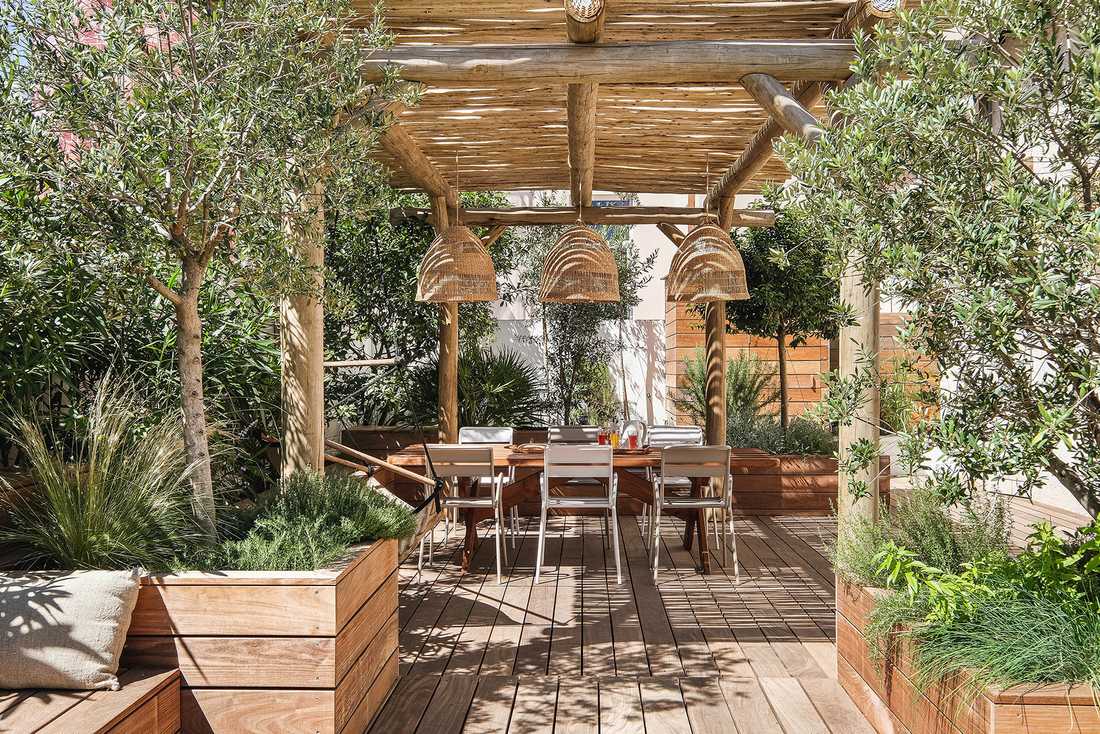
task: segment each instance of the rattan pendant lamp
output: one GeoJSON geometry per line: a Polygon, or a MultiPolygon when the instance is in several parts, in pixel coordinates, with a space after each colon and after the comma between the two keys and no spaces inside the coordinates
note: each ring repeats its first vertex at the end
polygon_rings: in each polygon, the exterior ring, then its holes
{"type": "Polygon", "coordinates": [[[578,219],[578,223],[564,232],[548,253],[541,278],[540,301],[546,303],[571,303],[616,302],[620,300],[618,269],[612,252],[603,237],[587,227],[578,219]]]}
{"type": "MultiPolygon", "coordinates": [[[[498,294],[495,270],[490,254],[478,236],[460,223],[456,222],[438,235],[432,242],[419,265],[418,271],[416,301],[437,303],[458,302],[482,302],[498,300],[498,294]]],[[[456,189],[457,185],[457,163],[456,159],[456,189]]]]}
{"type": "MultiPolygon", "coordinates": [[[[695,227],[684,237],[672,259],[666,281],[666,301],[698,304],[717,301],[744,300],[749,298],[745,267],[739,252],[726,231],[719,226],[716,218],[708,214],[700,224],[695,227]]],[[[709,192],[709,160],[708,156],[707,183],[709,192]]]]}

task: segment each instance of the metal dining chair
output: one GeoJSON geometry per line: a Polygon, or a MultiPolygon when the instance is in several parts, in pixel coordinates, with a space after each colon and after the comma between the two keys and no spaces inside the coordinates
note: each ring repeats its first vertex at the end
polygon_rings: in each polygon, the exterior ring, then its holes
{"type": "Polygon", "coordinates": [[[615,561],[617,582],[622,583],[618,535],[617,511],[616,507],[618,484],[613,465],[613,454],[611,446],[586,445],[549,444],[546,448],[544,456],[544,466],[540,482],[541,496],[539,536],[534,583],[538,583],[543,560],[548,510],[553,509],[598,509],[610,514],[610,532],[615,561]],[[580,478],[597,479],[605,486],[605,491],[599,495],[563,496],[550,495],[550,480],[556,478],[576,479],[580,478]]]}
{"type": "MultiPolygon", "coordinates": [[[[651,448],[662,449],[669,446],[686,445],[702,446],[704,442],[703,430],[697,426],[661,425],[654,425],[647,430],[647,445],[651,448]]],[[[668,487],[676,489],[691,488],[691,480],[674,477],[669,480],[668,487]]],[[[651,507],[644,503],[642,521],[642,538],[648,538],[648,521],[651,507]]],[[[658,474],[651,468],[647,468],[647,480],[653,482],[658,474]]]]}
{"type": "MultiPolygon", "coordinates": [[[[475,487],[472,496],[448,495],[441,496],[441,506],[444,511],[452,509],[493,509],[497,583],[501,584],[502,555],[507,562],[507,551],[503,537],[503,517],[501,499],[503,476],[495,467],[492,447],[463,446],[452,444],[433,444],[425,447],[431,458],[430,467],[435,478],[450,479],[457,487],[460,480],[466,479],[479,484],[488,479],[490,486],[490,496],[477,496],[475,487]]],[[[426,535],[421,539],[418,562],[418,572],[422,567],[426,535]]]]}
{"type": "Polygon", "coordinates": [[[548,443],[555,444],[597,444],[601,428],[597,426],[579,425],[560,425],[548,427],[548,443]]]}
{"type": "MultiPolygon", "coordinates": [[[[725,566],[727,545],[726,538],[727,519],[732,515],[732,483],[729,479],[730,446],[672,446],[662,449],[661,474],[654,483],[653,517],[650,526],[650,544],[653,561],[653,582],[657,583],[660,549],[660,523],[663,510],[713,510],[722,512],[722,559],[725,566]],[[690,479],[706,478],[710,480],[712,493],[699,497],[667,494],[668,480],[674,477],[690,479]],[[725,479],[717,493],[713,491],[716,478],[725,479]]],[[[736,537],[731,523],[729,527],[732,546],[736,581],[740,582],[737,558],[736,537]]]]}
{"type": "MultiPolygon", "coordinates": [[[[499,445],[508,446],[514,444],[514,429],[510,427],[484,426],[466,426],[459,429],[458,441],[460,445],[499,445]]],[[[515,536],[518,532],[519,518],[518,506],[513,505],[509,512],[509,532],[513,550],[516,546],[515,536]]],[[[509,482],[514,481],[515,475],[514,467],[508,466],[504,473],[509,482]]]]}

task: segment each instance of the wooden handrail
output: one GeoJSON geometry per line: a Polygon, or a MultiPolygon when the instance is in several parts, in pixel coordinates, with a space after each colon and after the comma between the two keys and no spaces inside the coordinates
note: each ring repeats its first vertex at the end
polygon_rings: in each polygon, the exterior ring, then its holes
{"type": "MultiPolygon", "coordinates": [[[[325,446],[379,467],[387,469],[404,478],[421,483],[429,487],[435,488],[435,480],[395,465],[386,461],[331,440],[326,439],[325,446]]],[[[352,464],[344,460],[340,460],[336,457],[330,457],[337,463],[344,465],[352,464]]]]}

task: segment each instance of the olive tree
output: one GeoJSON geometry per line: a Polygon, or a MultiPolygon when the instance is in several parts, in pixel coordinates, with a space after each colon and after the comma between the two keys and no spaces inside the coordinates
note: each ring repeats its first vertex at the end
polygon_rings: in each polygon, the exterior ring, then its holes
{"type": "Polygon", "coordinates": [[[5,111],[0,127],[5,183],[30,189],[43,205],[34,218],[9,232],[40,248],[53,247],[100,259],[103,268],[140,279],[173,306],[185,433],[197,516],[212,534],[215,508],[203,390],[201,287],[212,261],[232,270],[235,282],[271,294],[308,293],[316,279],[294,246],[295,234],[307,230],[321,211],[320,186],[330,199],[355,192],[354,177],[372,170],[366,101],[379,91],[366,86],[359,71],[364,53],[385,40],[377,26],[353,27],[351,6],[341,0],[248,0],[236,3],[141,0],[0,0],[0,79],[5,111]]]}
{"type": "MultiPolygon", "coordinates": [[[[789,139],[782,151],[798,180],[789,192],[832,244],[834,277],[847,260],[910,313],[903,337],[910,347],[935,359],[941,381],[938,416],[915,432],[907,454],[915,465],[934,448],[943,459],[933,465],[933,479],[948,499],[963,497],[987,480],[1018,479],[1025,493],[1053,475],[1094,517],[1100,509],[1100,217],[1097,207],[1100,161],[1100,7],[1092,0],[932,0],[858,45],[857,83],[829,98],[837,124],[813,147],[789,139]]],[[[853,413],[849,397],[860,394],[857,382],[876,378],[865,367],[835,390],[838,418],[853,413]]],[[[854,452],[867,462],[872,452],[854,452]]]]}

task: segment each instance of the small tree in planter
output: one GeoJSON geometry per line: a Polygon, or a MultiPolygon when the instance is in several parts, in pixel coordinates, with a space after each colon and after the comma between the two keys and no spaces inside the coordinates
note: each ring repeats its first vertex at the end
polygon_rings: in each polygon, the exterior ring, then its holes
{"type": "Polygon", "coordinates": [[[788,347],[797,347],[810,337],[833,338],[838,330],[839,283],[828,275],[827,252],[823,241],[811,232],[808,222],[793,212],[781,212],[772,228],[750,229],[737,243],[745,265],[750,299],[727,302],[727,321],[733,329],[756,336],[775,339],[777,344],[780,422],[784,432],[789,424],[788,347]]]}
{"type": "MultiPolygon", "coordinates": [[[[881,282],[883,295],[896,299],[911,317],[903,338],[915,351],[933,357],[944,380],[936,398],[941,415],[924,426],[906,454],[918,465],[933,447],[943,455],[936,483],[949,500],[967,495],[987,479],[1020,478],[1026,493],[1052,475],[1095,517],[1100,511],[1100,278],[1100,223],[1097,194],[1100,183],[1100,137],[1096,133],[1096,111],[1100,105],[1100,20],[1095,3],[1082,0],[1003,2],[996,0],[936,0],[901,16],[897,24],[861,46],[855,70],[864,81],[832,96],[830,105],[847,124],[830,130],[816,147],[788,139],[782,151],[799,182],[790,192],[821,230],[833,253],[831,274],[838,278],[843,262],[854,261],[866,282],[881,282]]],[[[859,394],[857,382],[875,377],[863,370],[837,393],[836,414],[853,414],[843,395],[859,394]]]]}
{"type": "Polygon", "coordinates": [[[7,177],[46,202],[36,216],[5,233],[33,244],[100,258],[102,270],[133,274],[173,305],[184,430],[197,515],[209,533],[214,532],[214,500],[204,399],[199,292],[213,260],[234,271],[238,282],[266,292],[309,292],[315,279],[294,248],[295,234],[313,228],[321,210],[320,185],[330,199],[354,194],[353,173],[374,171],[358,111],[372,94],[358,72],[363,53],[383,40],[378,29],[352,29],[350,7],[339,0],[264,0],[234,5],[56,0],[28,3],[11,0],[0,5],[0,88],[5,90],[5,113],[0,128],[7,177]]]}

